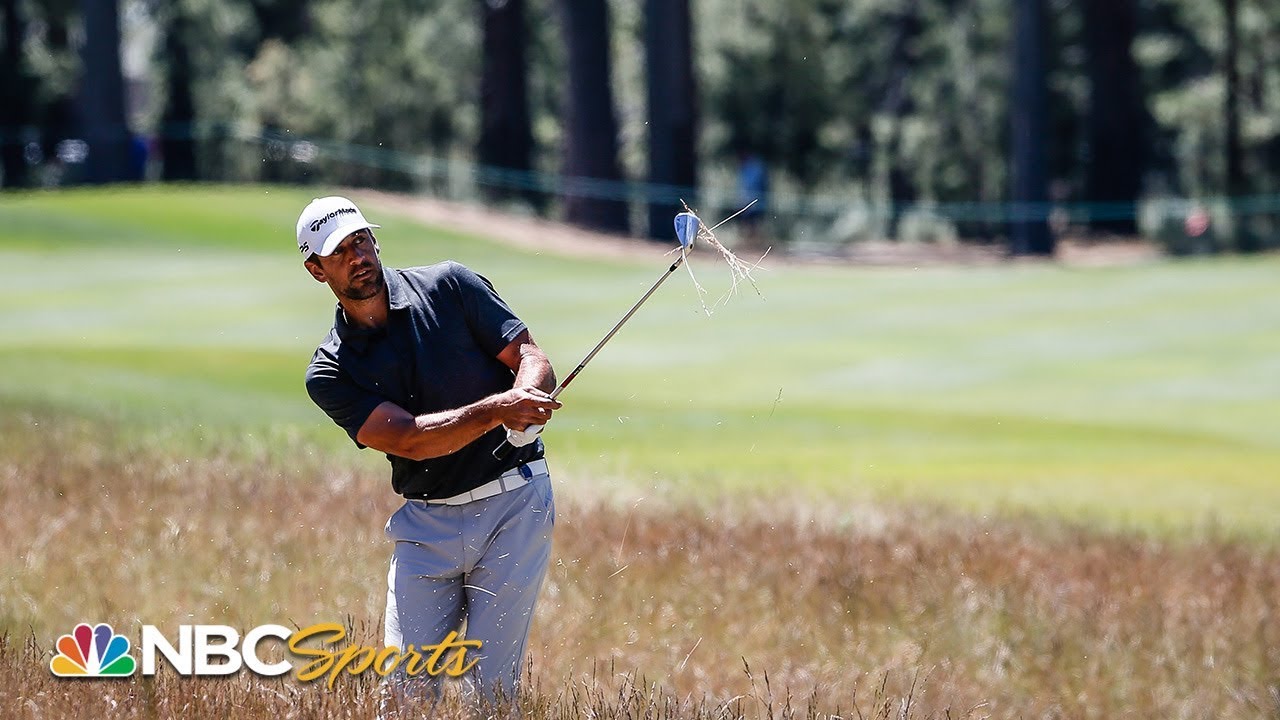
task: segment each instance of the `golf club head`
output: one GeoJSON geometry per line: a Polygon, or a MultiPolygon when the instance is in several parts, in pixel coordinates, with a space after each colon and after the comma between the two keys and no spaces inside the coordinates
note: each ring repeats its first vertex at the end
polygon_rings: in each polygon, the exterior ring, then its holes
{"type": "Polygon", "coordinates": [[[678,239],[681,245],[683,250],[691,250],[701,225],[699,218],[691,212],[683,212],[676,215],[674,221],[675,231],[678,239]]]}

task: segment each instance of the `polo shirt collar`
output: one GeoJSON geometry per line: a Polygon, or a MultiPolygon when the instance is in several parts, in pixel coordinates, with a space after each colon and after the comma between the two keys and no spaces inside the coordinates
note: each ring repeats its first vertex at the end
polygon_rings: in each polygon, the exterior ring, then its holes
{"type": "MultiPolygon", "coordinates": [[[[347,321],[344,310],[339,302],[335,310],[334,328],[341,342],[349,345],[358,352],[363,352],[367,347],[369,341],[385,333],[385,328],[365,328],[350,325],[347,321]]],[[[404,281],[395,270],[384,266],[383,271],[388,297],[389,309],[400,310],[409,306],[409,295],[404,281]]]]}
{"type": "Polygon", "coordinates": [[[388,294],[390,309],[395,310],[403,309],[409,306],[410,300],[409,293],[404,280],[396,270],[383,266],[384,273],[388,294]]]}

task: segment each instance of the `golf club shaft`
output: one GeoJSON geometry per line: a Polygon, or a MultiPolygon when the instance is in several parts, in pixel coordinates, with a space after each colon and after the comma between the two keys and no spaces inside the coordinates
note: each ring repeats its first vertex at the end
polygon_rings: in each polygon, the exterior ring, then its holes
{"type": "MultiPolygon", "coordinates": [[[[553,400],[569,385],[604,346],[636,312],[677,269],[684,261],[683,251],[668,269],[613,327],[585,357],[571,373],[549,394],[553,400]]],[[[493,453],[494,457],[501,460],[510,454],[514,447],[504,439],[493,453]]]]}

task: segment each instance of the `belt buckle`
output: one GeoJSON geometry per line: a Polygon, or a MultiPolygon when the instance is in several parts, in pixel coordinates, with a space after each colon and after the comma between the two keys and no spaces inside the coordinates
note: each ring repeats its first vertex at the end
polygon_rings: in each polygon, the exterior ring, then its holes
{"type": "Polygon", "coordinates": [[[532,481],[534,474],[529,464],[525,463],[520,465],[517,469],[522,477],[527,481],[532,481]]]}

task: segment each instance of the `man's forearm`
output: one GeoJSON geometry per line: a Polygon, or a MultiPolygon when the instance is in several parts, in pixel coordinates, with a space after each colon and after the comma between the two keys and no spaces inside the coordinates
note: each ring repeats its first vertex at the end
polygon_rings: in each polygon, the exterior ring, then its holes
{"type": "Polygon", "coordinates": [[[520,363],[514,382],[514,387],[535,387],[549,394],[555,389],[556,379],[554,371],[549,360],[541,350],[535,346],[527,346],[521,350],[520,363]]]}
{"type": "MultiPolygon", "coordinates": [[[[357,440],[362,444],[390,454],[415,460],[421,460],[452,454],[500,424],[520,431],[532,424],[543,424],[561,404],[522,385],[459,408],[414,416],[389,400],[377,406],[358,432],[357,440]]],[[[534,378],[554,383],[554,377],[534,378]]]]}
{"type": "Polygon", "coordinates": [[[453,453],[480,437],[500,423],[492,395],[475,403],[452,410],[424,414],[413,417],[417,453],[425,458],[437,457],[453,453]]]}
{"type": "Polygon", "coordinates": [[[387,402],[377,407],[361,429],[357,438],[363,444],[393,455],[418,460],[443,456],[457,451],[500,423],[498,409],[492,395],[475,403],[459,408],[414,416],[393,403],[387,402]]]}

